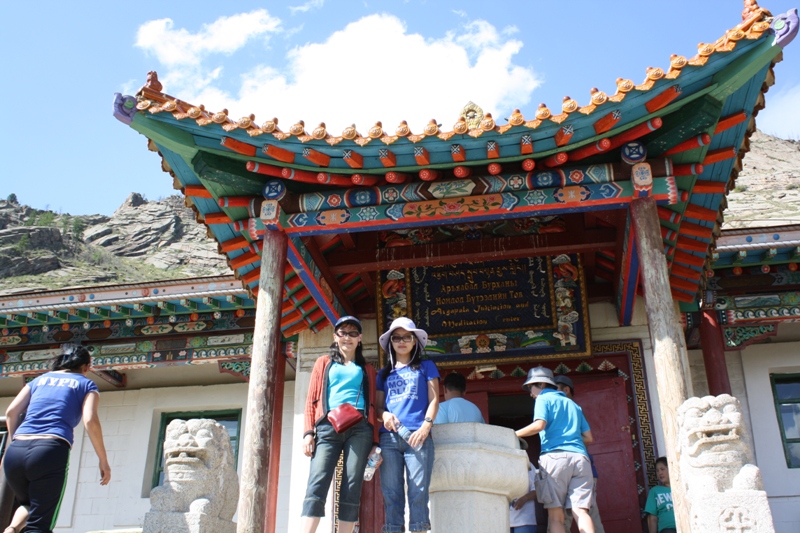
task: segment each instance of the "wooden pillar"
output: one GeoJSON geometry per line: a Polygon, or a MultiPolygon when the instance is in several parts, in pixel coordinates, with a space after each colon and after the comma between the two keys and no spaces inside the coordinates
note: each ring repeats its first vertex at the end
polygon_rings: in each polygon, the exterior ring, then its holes
{"type": "Polygon", "coordinates": [[[722,332],[718,322],[716,312],[711,309],[703,309],[701,313],[700,334],[703,357],[710,395],[717,396],[723,394],[732,395],[726,362],[722,332]]]}
{"type": "Polygon", "coordinates": [[[682,337],[683,333],[675,311],[655,200],[651,196],[634,200],[630,207],[637,245],[645,302],[654,357],[657,388],[671,481],[673,501],[678,533],[690,533],[689,511],[680,475],[678,441],[677,409],[687,399],[689,388],[687,380],[688,356],[682,337]]]}
{"type": "Polygon", "coordinates": [[[270,462],[276,387],[278,371],[280,343],[280,324],[284,275],[287,252],[287,235],[281,231],[267,230],[264,235],[257,302],[256,322],[254,331],[247,405],[247,411],[238,507],[237,533],[261,533],[265,532],[267,504],[269,495],[270,462]]]}
{"type": "Polygon", "coordinates": [[[264,533],[275,533],[276,527],[277,508],[280,468],[283,410],[286,360],[283,356],[279,355],[276,368],[275,399],[273,411],[271,447],[269,470],[269,485],[267,493],[268,498],[266,512],[267,518],[264,533]]]}

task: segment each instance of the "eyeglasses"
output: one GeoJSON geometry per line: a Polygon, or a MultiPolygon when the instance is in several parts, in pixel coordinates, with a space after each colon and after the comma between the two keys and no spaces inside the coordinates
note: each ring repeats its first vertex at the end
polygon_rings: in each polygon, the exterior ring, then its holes
{"type": "Polygon", "coordinates": [[[343,338],[343,337],[348,336],[352,338],[356,338],[361,335],[361,333],[357,331],[344,331],[340,330],[335,332],[338,337],[343,338]]]}
{"type": "Polygon", "coordinates": [[[401,336],[397,335],[395,335],[391,336],[391,341],[394,343],[398,343],[402,342],[409,343],[414,339],[414,335],[410,334],[409,334],[401,336]]]}

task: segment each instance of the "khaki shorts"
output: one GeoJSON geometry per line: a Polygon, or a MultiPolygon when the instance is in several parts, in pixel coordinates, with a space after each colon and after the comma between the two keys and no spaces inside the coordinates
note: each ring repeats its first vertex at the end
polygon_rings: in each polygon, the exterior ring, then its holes
{"type": "Polygon", "coordinates": [[[549,475],[554,491],[557,496],[557,501],[543,506],[547,508],[565,507],[568,497],[574,508],[588,509],[592,506],[593,482],[593,476],[590,462],[587,456],[578,453],[568,452],[553,452],[539,456],[540,468],[544,469],[549,475]]]}

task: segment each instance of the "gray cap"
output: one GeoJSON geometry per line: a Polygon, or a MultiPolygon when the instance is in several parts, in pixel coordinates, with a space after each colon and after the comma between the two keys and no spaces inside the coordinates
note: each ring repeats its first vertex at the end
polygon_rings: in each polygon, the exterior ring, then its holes
{"type": "Polygon", "coordinates": [[[555,385],[553,378],[554,374],[551,370],[542,366],[538,366],[530,369],[528,372],[527,379],[523,385],[524,390],[529,390],[529,386],[534,383],[546,383],[551,385],[555,385]]]}
{"type": "Polygon", "coordinates": [[[554,380],[556,385],[561,384],[570,387],[570,389],[574,392],[575,389],[572,380],[568,377],[562,375],[558,375],[554,380]]]}

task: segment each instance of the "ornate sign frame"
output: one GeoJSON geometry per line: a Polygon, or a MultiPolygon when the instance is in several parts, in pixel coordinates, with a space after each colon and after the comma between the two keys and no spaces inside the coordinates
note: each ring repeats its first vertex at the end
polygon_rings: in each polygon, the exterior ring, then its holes
{"type": "MultiPolygon", "coordinates": [[[[429,333],[427,357],[443,367],[486,363],[490,364],[584,357],[590,354],[591,341],[585,280],[581,256],[577,254],[562,254],[554,257],[549,256],[382,271],[377,280],[377,321],[380,335],[396,317],[410,316],[418,326],[429,333]],[[447,306],[456,317],[467,314],[476,315],[476,320],[449,320],[432,318],[433,314],[449,316],[447,306]],[[503,301],[502,305],[481,305],[485,301],[503,301]],[[438,283],[443,279],[452,285],[438,283]]],[[[381,353],[381,365],[386,361],[381,353]]]]}

